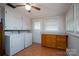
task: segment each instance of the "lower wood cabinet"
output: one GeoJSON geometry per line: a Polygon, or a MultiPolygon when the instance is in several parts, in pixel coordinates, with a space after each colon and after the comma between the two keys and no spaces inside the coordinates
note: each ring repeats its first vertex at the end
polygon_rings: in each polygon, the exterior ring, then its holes
{"type": "Polygon", "coordinates": [[[66,49],[67,45],[67,35],[59,35],[47,34],[42,34],[42,41],[41,39],[42,43],[42,46],[44,46],[48,47],[53,48],[66,49]]]}
{"type": "Polygon", "coordinates": [[[1,31],[0,32],[0,56],[3,55],[3,35],[1,31]]]}
{"type": "Polygon", "coordinates": [[[0,23],[0,56],[3,55],[4,50],[3,49],[3,25],[4,24],[0,23]]]}
{"type": "Polygon", "coordinates": [[[67,38],[66,35],[57,35],[57,40],[56,38],[57,42],[56,45],[57,43],[57,48],[64,49],[66,49],[67,40],[66,42],[67,38]]]}

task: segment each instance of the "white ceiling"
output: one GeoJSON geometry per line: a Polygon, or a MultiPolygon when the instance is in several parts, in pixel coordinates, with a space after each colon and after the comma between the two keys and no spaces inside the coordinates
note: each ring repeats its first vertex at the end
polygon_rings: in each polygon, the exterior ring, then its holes
{"type": "Polygon", "coordinates": [[[28,15],[30,18],[38,18],[42,17],[55,16],[62,15],[66,13],[68,9],[71,5],[72,4],[66,3],[40,3],[36,4],[36,3],[34,4],[42,9],[39,11],[32,9],[33,10],[29,13],[25,8],[26,7],[21,7],[17,8],[18,10],[24,14],[28,15]]]}

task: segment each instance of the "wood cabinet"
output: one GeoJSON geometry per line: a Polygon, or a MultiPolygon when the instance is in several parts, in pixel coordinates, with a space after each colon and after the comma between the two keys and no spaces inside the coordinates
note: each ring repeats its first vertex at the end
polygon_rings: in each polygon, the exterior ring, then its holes
{"type": "Polygon", "coordinates": [[[56,36],[49,35],[45,34],[47,35],[42,35],[42,42],[43,46],[54,47],[55,49],[56,45],[56,36]]]}
{"type": "Polygon", "coordinates": [[[3,31],[1,29],[1,24],[0,26],[0,56],[3,55],[3,31]]]}
{"type": "Polygon", "coordinates": [[[2,32],[0,32],[0,57],[2,54],[2,32]]]}
{"type": "Polygon", "coordinates": [[[67,45],[67,35],[59,35],[47,34],[42,34],[42,41],[41,39],[42,43],[42,46],[44,46],[53,48],[66,49],[67,45]]]}
{"type": "Polygon", "coordinates": [[[3,27],[5,15],[4,17],[4,11],[5,11],[4,7],[0,7],[0,56],[4,54],[4,44],[3,40],[4,42],[3,38],[4,39],[3,35],[4,35],[3,27]]]}
{"type": "Polygon", "coordinates": [[[57,48],[64,49],[66,49],[66,36],[64,35],[57,35],[57,48]]]}

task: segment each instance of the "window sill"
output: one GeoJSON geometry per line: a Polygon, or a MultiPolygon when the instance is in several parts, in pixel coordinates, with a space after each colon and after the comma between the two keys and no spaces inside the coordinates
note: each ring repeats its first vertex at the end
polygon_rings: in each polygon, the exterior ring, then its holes
{"type": "Polygon", "coordinates": [[[79,38],[79,33],[67,33],[69,34],[79,38]]]}

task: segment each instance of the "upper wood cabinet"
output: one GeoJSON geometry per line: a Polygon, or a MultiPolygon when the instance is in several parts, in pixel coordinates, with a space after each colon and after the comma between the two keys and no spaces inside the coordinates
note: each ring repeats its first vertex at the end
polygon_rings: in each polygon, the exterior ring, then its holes
{"type": "Polygon", "coordinates": [[[12,7],[5,6],[5,30],[31,30],[31,21],[25,14],[21,14],[20,11],[19,13],[17,9],[10,8],[12,7]]]}
{"type": "Polygon", "coordinates": [[[3,35],[1,31],[0,32],[0,56],[3,55],[3,36],[1,35],[3,35]]]}
{"type": "Polygon", "coordinates": [[[5,11],[4,7],[0,7],[0,56],[4,54],[4,46],[3,48],[4,41],[3,43],[4,39],[3,41],[4,37],[3,34],[4,36],[3,26],[4,16],[5,18],[4,13],[5,12],[4,9],[5,11]]]}

